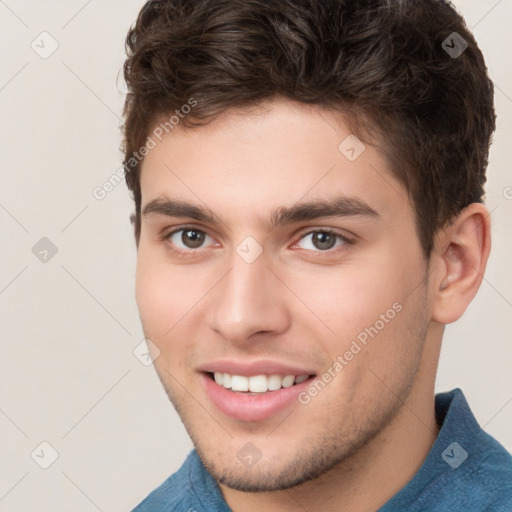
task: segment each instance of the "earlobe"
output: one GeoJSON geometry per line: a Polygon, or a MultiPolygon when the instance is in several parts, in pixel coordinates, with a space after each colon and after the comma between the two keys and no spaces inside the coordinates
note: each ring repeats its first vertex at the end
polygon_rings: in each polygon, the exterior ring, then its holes
{"type": "Polygon", "coordinates": [[[451,323],[460,318],[476,294],[483,278],[490,250],[490,226],[489,213],[483,204],[473,203],[463,210],[456,220],[441,232],[438,238],[436,246],[438,247],[436,259],[439,270],[436,275],[433,299],[432,319],[443,324],[451,323]]]}

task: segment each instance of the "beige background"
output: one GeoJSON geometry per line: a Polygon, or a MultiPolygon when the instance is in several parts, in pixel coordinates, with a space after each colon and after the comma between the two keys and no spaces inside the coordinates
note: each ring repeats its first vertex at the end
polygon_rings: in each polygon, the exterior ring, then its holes
{"type": "MultiPolygon", "coordinates": [[[[124,183],[98,201],[92,192],[120,168],[120,119],[124,89],[115,82],[122,64],[125,34],[143,2],[139,0],[75,0],[65,1],[0,0],[0,42],[2,49],[0,72],[0,182],[0,315],[1,341],[0,362],[0,512],[35,511],[114,512],[130,510],[149,492],[179,467],[192,445],[150,365],[146,368],[132,353],[143,338],[134,298],[135,248],[128,219],[132,205],[124,183]],[[49,238],[59,251],[44,264],[32,253],[33,246],[43,237],[49,238]],[[32,43],[39,53],[49,52],[56,43],[58,49],[45,60],[31,48],[32,43]],[[54,449],[59,456],[47,470],[39,466],[51,463],[54,449]]],[[[457,1],[485,54],[496,89],[498,128],[490,160],[487,204],[492,213],[493,251],[482,289],[462,320],[448,327],[442,351],[437,390],[463,388],[479,422],[512,451],[512,288],[511,257],[512,179],[511,171],[512,75],[506,64],[512,61],[512,0],[457,1]]]]}

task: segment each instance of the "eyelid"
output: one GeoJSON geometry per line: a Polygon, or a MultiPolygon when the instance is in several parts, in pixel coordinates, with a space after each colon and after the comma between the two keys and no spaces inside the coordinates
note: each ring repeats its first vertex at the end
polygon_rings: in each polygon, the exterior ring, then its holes
{"type": "Polygon", "coordinates": [[[293,243],[292,248],[296,247],[309,253],[331,255],[338,252],[339,250],[343,250],[343,246],[352,245],[355,243],[355,237],[347,236],[346,234],[335,228],[328,228],[316,227],[314,228],[309,228],[305,231],[300,232],[297,236],[296,240],[297,241],[293,243]],[[322,233],[329,233],[342,240],[342,244],[330,249],[324,250],[319,250],[304,249],[300,248],[297,244],[305,237],[319,232],[322,233]]]}
{"type": "Polygon", "coordinates": [[[299,239],[309,234],[320,232],[325,232],[332,233],[341,237],[347,240],[355,240],[356,236],[346,230],[339,228],[324,226],[308,226],[308,227],[301,229],[295,236],[299,239]]]}
{"type": "MultiPolygon", "coordinates": [[[[193,225],[187,224],[188,225],[177,226],[173,227],[170,231],[164,232],[161,236],[164,241],[169,239],[175,234],[180,232],[189,230],[198,232],[202,233],[208,237],[215,241],[215,237],[208,233],[208,231],[202,228],[197,227],[193,225]]],[[[176,249],[177,251],[188,252],[197,252],[205,247],[201,247],[197,249],[190,249],[186,250],[182,249],[176,249]]]]}
{"type": "Polygon", "coordinates": [[[167,227],[161,230],[162,236],[164,238],[166,238],[177,232],[187,230],[194,230],[202,232],[208,235],[212,238],[214,238],[208,231],[206,227],[194,225],[195,224],[191,223],[187,224],[176,225],[171,227],[167,227]]]}

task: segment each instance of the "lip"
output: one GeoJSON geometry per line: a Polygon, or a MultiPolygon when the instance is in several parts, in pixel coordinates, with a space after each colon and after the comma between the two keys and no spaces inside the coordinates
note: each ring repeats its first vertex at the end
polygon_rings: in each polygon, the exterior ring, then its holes
{"type": "Polygon", "coordinates": [[[289,375],[299,376],[302,375],[312,375],[317,373],[314,369],[289,365],[290,364],[269,360],[241,361],[231,360],[217,360],[204,364],[198,368],[199,371],[211,373],[218,372],[228,373],[232,375],[248,376],[263,375],[271,375],[276,374],[284,376],[289,375]]]}
{"type": "MultiPolygon", "coordinates": [[[[229,418],[245,422],[258,422],[266,420],[290,407],[294,404],[298,405],[298,395],[310,385],[315,376],[311,377],[302,383],[285,388],[260,394],[253,394],[234,392],[220,386],[206,372],[200,372],[200,378],[201,384],[206,394],[215,407],[221,412],[229,418]]],[[[289,371],[288,375],[301,375],[289,371]]],[[[245,373],[245,375],[256,375],[259,373],[245,373]]],[[[237,375],[244,375],[244,373],[234,373],[237,375]]],[[[302,375],[306,374],[308,372],[303,372],[302,375]]]]}

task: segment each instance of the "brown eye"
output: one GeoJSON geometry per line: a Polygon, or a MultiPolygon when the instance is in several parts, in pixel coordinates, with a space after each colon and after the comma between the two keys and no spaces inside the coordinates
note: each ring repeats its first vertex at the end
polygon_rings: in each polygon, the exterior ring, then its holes
{"type": "Polygon", "coordinates": [[[183,230],[181,240],[183,244],[190,248],[195,248],[200,247],[203,242],[205,238],[205,234],[203,232],[196,230],[183,230]]]}
{"type": "Polygon", "coordinates": [[[343,235],[327,230],[318,230],[305,234],[301,239],[301,241],[307,241],[301,248],[314,251],[324,251],[324,252],[349,242],[343,235]]]}
{"type": "Polygon", "coordinates": [[[335,245],[336,241],[336,237],[334,234],[327,232],[316,232],[313,234],[312,241],[313,245],[321,250],[326,250],[331,249],[335,245]]]}
{"type": "Polygon", "coordinates": [[[204,244],[207,238],[212,238],[203,231],[189,227],[176,230],[167,235],[165,238],[178,250],[184,251],[201,248],[204,244]]]}

